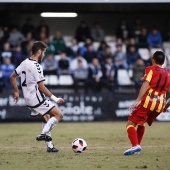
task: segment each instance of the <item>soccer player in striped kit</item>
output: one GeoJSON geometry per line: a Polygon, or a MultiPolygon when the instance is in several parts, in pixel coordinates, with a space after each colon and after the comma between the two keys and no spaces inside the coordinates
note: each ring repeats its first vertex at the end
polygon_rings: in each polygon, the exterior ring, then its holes
{"type": "Polygon", "coordinates": [[[143,78],[142,77],[143,82],[137,98],[135,102],[129,107],[129,110],[133,110],[130,116],[128,117],[128,121],[126,127],[129,139],[132,145],[132,147],[124,152],[124,156],[125,155],[139,154],[142,149],[140,145],[141,142],[145,131],[145,123],[146,121],[150,127],[151,125],[154,120],[163,110],[165,106],[166,98],[166,92],[170,90],[170,73],[162,67],[163,63],[164,65],[165,57],[164,53],[160,51],[156,51],[153,55],[152,60],[152,66],[147,67],[145,70],[145,74],[143,78]],[[137,126],[137,129],[134,128],[137,126]]]}

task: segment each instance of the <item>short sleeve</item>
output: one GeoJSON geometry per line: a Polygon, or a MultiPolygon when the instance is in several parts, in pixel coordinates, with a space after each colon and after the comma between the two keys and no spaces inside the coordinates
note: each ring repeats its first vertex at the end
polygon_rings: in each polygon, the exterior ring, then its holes
{"type": "Polygon", "coordinates": [[[43,74],[43,70],[41,65],[37,63],[35,63],[34,71],[34,75],[37,83],[39,83],[43,81],[45,81],[44,75],[43,74]]]}
{"type": "Polygon", "coordinates": [[[152,69],[148,68],[145,69],[145,74],[143,78],[142,79],[143,81],[147,81],[150,82],[152,78],[153,74],[153,73],[152,69]]]}
{"type": "Polygon", "coordinates": [[[20,65],[15,69],[15,73],[19,76],[20,76],[22,71],[21,70],[21,65],[20,65]]]}

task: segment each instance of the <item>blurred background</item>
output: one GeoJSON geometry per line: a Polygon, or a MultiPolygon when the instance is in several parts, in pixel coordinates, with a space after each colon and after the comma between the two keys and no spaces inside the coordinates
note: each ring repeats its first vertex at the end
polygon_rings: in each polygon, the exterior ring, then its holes
{"type": "MultiPolygon", "coordinates": [[[[129,113],[128,108],[134,101],[137,95],[141,85],[145,67],[152,65],[150,59],[155,51],[160,50],[164,52],[166,56],[166,61],[163,67],[170,71],[170,4],[168,0],[162,1],[144,1],[126,0],[114,1],[110,0],[82,1],[56,1],[35,0],[29,1],[19,1],[1,0],[0,3],[0,122],[19,121],[38,121],[38,118],[30,118],[30,111],[26,108],[22,93],[21,93],[19,102],[15,106],[12,95],[13,95],[9,79],[10,75],[20,63],[31,55],[30,50],[34,41],[44,41],[48,46],[42,65],[44,69],[44,74],[46,79],[45,84],[56,96],[65,97],[66,103],[57,107],[64,113],[64,117],[63,121],[109,121],[126,120],[129,113]],[[52,15],[45,17],[45,12],[59,13],[58,17],[52,15]]],[[[170,110],[158,116],[157,121],[170,121],[170,110]]],[[[18,85],[21,90],[20,83],[18,78],[18,85]]]]}

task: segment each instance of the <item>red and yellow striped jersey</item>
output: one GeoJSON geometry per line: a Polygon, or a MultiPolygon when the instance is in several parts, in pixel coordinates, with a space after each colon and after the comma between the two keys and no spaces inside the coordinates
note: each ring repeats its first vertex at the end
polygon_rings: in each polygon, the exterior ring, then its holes
{"type": "Polygon", "coordinates": [[[163,68],[156,65],[152,65],[154,66],[150,66],[145,69],[145,74],[142,80],[150,82],[149,83],[149,87],[142,99],[141,101],[141,105],[145,108],[152,110],[150,111],[155,111],[159,113],[162,112],[163,109],[165,104],[166,94],[167,91],[170,91],[170,73],[166,70],[163,68]]]}

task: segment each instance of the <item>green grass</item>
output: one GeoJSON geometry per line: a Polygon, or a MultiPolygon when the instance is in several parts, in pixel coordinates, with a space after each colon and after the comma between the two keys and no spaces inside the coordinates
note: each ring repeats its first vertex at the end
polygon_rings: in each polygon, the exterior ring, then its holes
{"type": "Polygon", "coordinates": [[[130,147],[125,128],[126,122],[109,122],[105,123],[60,123],[52,130],[53,140],[56,147],[60,148],[60,153],[47,153],[45,143],[36,141],[35,138],[41,131],[41,123],[24,123],[0,124],[0,170],[9,170],[7,169],[16,170],[40,170],[53,169],[82,170],[105,169],[103,170],[132,169],[167,170],[170,169],[170,128],[169,123],[159,123],[155,122],[152,127],[146,127],[146,132],[142,144],[143,149],[141,155],[123,156],[122,153],[130,147]],[[74,153],[71,149],[71,141],[78,137],[85,139],[88,145],[88,149],[84,153],[78,154],[74,153]]]}

